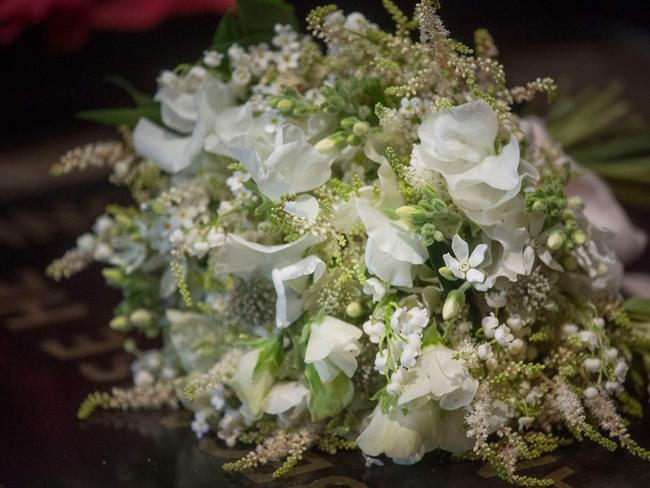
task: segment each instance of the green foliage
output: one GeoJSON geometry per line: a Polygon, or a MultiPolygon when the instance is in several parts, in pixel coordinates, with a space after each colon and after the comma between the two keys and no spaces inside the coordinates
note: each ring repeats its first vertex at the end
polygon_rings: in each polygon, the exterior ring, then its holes
{"type": "Polygon", "coordinates": [[[326,383],[322,382],[315,367],[311,364],[307,364],[305,368],[304,375],[307,381],[310,391],[309,408],[311,415],[311,420],[316,422],[335,415],[342,411],[352,400],[353,392],[353,386],[349,378],[342,372],[331,381],[326,383]]]}
{"type": "Polygon", "coordinates": [[[76,114],[77,118],[105,125],[118,126],[124,125],[133,128],[137,123],[140,118],[144,117],[158,124],[162,123],[160,116],[160,105],[156,102],[148,95],[138,90],[126,80],[118,77],[108,77],[107,81],[121,88],[129,94],[133,100],[135,107],[112,108],[83,111],[76,114]]]}
{"type": "Polygon", "coordinates": [[[350,78],[345,80],[337,79],[333,86],[325,86],[321,87],[321,93],[325,99],[325,110],[330,113],[346,116],[355,116],[362,120],[366,120],[372,125],[377,123],[376,117],[370,108],[377,104],[386,105],[387,103],[379,80],[375,78],[366,78],[362,79],[350,78]]]}
{"type": "Polygon", "coordinates": [[[547,223],[555,222],[561,219],[563,214],[567,207],[567,200],[564,188],[564,182],[557,178],[545,178],[542,183],[536,190],[525,195],[525,201],[526,207],[529,212],[536,212],[544,214],[547,219],[547,223]]]}
{"type": "Polygon", "coordinates": [[[223,53],[234,43],[244,47],[251,45],[270,41],[274,34],[274,24],[289,25],[298,30],[298,22],[295,16],[293,6],[283,0],[238,0],[236,11],[227,12],[223,17],[216,30],[213,40],[213,48],[223,53]]]}
{"type": "Polygon", "coordinates": [[[632,320],[641,322],[650,321],[650,299],[638,297],[634,297],[625,302],[623,309],[632,320]]]}
{"type": "Polygon", "coordinates": [[[260,352],[257,363],[254,368],[253,375],[258,376],[263,371],[268,369],[274,372],[278,371],[282,365],[283,359],[282,338],[278,336],[265,341],[260,349],[260,352]]]}

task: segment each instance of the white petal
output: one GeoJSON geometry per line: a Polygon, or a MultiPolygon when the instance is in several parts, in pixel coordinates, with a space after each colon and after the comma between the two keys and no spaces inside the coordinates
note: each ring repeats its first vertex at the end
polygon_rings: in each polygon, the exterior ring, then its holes
{"type": "Polygon", "coordinates": [[[471,268],[466,274],[466,280],[472,283],[483,283],[485,280],[485,274],[482,272],[474,268],[471,268]]]}
{"type": "Polygon", "coordinates": [[[236,368],[235,373],[229,384],[242,402],[252,418],[259,418],[262,414],[262,409],[263,401],[267,394],[270,390],[273,382],[273,378],[271,374],[267,369],[260,371],[258,375],[254,375],[254,370],[260,354],[260,349],[252,349],[241,356],[236,368]]]}
{"type": "Polygon", "coordinates": [[[179,132],[185,134],[191,133],[197,120],[197,112],[193,93],[183,92],[165,87],[157,92],[154,98],[157,101],[161,102],[161,117],[163,122],[166,126],[179,132]]]}
{"type": "Polygon", "coordinates": [[[219,254],[215,269],[219,273],[245,273],[256,272],[270,276],[273,268],[283,267],[299,260],[307,249],[318,242],[318,238],[310,234],[290,243],[281,245],[263,245],[252,242],[234,234],[228,234],[219,254]]]}
{"type": "Polygon", "coordinates": [[[303,194],[298,196],[295,201],[285,203],[284,211],[299,218],[306,220],[308,224],[313,224],[320,211],[320,207],[316,198],[310,195],[303,194]]]}
{"type": "Polygon", "coordinates": [[[265,399],[263,408],[266,413],[273,415],[277,415],[286,411],[300,404],[305,398],[309,394],[309,390],[302,384],[296,381],[291,382],[277,383],[272,388],[265,399]]]}
{"type": "Polygon", "coordinates": [[[473,268],[479,266],[484,261],[486,250],[487,252],[488,246],[485,244],[480,244],[476,246],[468,260],[468,264],[473,268]]]}
{"type": "Polygon", "coordinates": [[[464,240],[457,234],[455,234],[452,240],[452,245],[451,243],[452,250],[456,258],[460,261],[464,261],[468,260],[469,256],[469,250],[468,243],[464,240]]]}
{"type": "Polygon", "coordinates": [[[272,271],[272,280],[277,295],[276,304],[276,327],[283,328],[294,322],[303,312],[302,306],[303,302],[299,295],[307,284],[307,277],[313,275],[314,282],[318,281],[321,277],[325,270],[325,264],[322,260],[315,256],[309,256],[297,262],[281,268],[277,268],[272,271]]]}
{"type": "Polygon", "coordinates": [[[453,275],[460,279],[465,279],[465,275],[460,269],[460,262],[448,253],[443,255],[443,260],[447,268],[451,271],[453,275]]]}
{"type": "Polygon", "coordinates": [[[154,124],[147,119],[141,118],[135,128],[133,135],[135,149],[142,156],[153,161],[164,171],[171,173],[177,173],[189,167],[197,156],[201,153],[205,131],[202,124],[196,124],[192,137],[184,137],[178,136],[154,124]]]}

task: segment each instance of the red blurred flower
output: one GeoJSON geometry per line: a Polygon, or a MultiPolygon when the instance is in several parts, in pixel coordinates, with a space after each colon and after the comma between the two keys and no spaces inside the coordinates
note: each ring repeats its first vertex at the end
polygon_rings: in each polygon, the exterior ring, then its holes
{"type": "Polygon", "coordinates": [[[133,31],[146,30],[156,25],[170,16],[192,14],[200,12],[222,12],[235,6],[235,0],[0,0],[0,44],[7,44],[20,35],[22,31],[30,25],[45,24],[53,47],[63,49],[78,47],[86,38],[89,32],[95,29],[102,30],[126,30],[133,31]]]}

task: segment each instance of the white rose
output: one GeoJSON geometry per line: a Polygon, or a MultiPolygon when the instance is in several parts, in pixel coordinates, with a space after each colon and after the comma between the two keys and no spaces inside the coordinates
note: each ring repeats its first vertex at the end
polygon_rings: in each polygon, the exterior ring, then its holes
{"type": "Polygon", "coordinates": [[[305,355],[305,364],[313,364],[322,382],[326,383],[332,381],[342,372],[348,377],[352,377],[357,367],[356,357],[360,354],[360,345],[358,341],[362,334],[360,329],[352,325],[330,316],[325,316],[321,322],[312,325],[305,355]]]}

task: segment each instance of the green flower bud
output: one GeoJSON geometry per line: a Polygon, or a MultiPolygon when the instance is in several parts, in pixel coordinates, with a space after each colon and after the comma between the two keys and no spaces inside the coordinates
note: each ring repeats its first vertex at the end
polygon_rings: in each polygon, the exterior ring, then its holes
{"type": "Polygon", "coordinates": [[[368,123],[360,121],[355,123],[352,129],[353,133],[358,136],[360,137],[365,136],[368,132],[370,127],[368,123]]]}
{"type": "Polygon", "coordinates": [[[341,133],[337,133],[320,140],[316,143],[314,147],[322,154],[326,155],[330,155],[336,153],[338,149],[346,144],[346,135],[341,133]]]}
{"type": "Polygon", "coordinates": [[[551,232],[547,239],[547,243],[546,244],[548,248],[552,250],[556,250],[560,248],[564,243],[566,238],[564,232],[558,230],[551,232]]]}
{"type": "Polygon", "coordinates": [[[575,220],[571,219],[570,219],[566,221],[565,221],[564,225],[567,230],[572,230],[577,229],[577,224],[575,220]]]}
{"type": "Polygon", "coordinates": [[[277,105],[277,110],[283,113],[286,113],[290,112],[294,105],[293,103],[290,99],[285,98],[281,100],[280,100],[277,105]]]}
{"type": "Polygon", "coordinates": [[[361,143],[361,139],[357,136],[353,134],[352,134],[347,137],[346,142],[350,145],[358,145],[361,143]]]}
{"type": "Polygon", "coordinates": [[[340,123],[340,125],[343,129],[348,130],[352,130],[355,124],[359,122],[359,120],[355,117],[347,117],[343,119],[342,119],[340,123]]]}
{"type": "Polygon", "coordinates": [[[533,210],[537,212],[544,212],[546,209],[546,205],[543,201],[539,200],[537,200],[533,203],[532,208],[533,210]]]}
{"type": "Polygon", "coordinates": [[[566,221],[566,220],[570,220],[574,219],[574,213],[572,210],[568,209],[567,209],[562,212],[562,219],[566,221]]]}
{"type": "Polygon", "coordinates": [[[400,218],[404,221],[406,222],[410,222],[411,217],[417,212],[417,209],[411,206],[406,205],[398,208],[395,211],[400,218]]]}
{"type": "Polygon", "coordinates": [[[575,249],[576,245],[572,240],[566,240],[564,243],[564,249],[568,251],[575,249]]]}
{"type": "Polygon", "coordinates": [[[457,278],[451,271],[447,266],[443,266],[438,269],[439,274],[444,278],[447,280],[451,281],[455,281],[457,278]]]}
{"type": "Polygon", "coordinates": [[[567,202],[570,207],[578,208],[582,208],[584,204],[584,202],[582,198],[578,196],[575,196],[568,198],[567,202]]]}
{"type": "Polygon", "coordinates": [[[447,296],[443,306],[442,315],[443,319],[447,320],[457,315],[461,310],[465,300],[464,295],[460,291],[456,290],[452,290],[447,296]]]}
{"type": "Polygon", "coordinates": [[[147,310],[143,308],[139,308],[132,312],[129,318],[130,322],[136,327],[143,328],[147,327],[151,325],[153,320],[152,314],[147,310]]]}
{"type": "Polygon", "coordinates": [[[130,324],[128,318],[125,316],[120,315],[113,318],[109,323],[109,325],[112,329],[120,331],[125,331],[130,329],[130,324]]]}
{"type": "Polygon", "coordinates": [[[441,231],[437,230],[433,233],[433,237],[436,242],[440,242],[444,240],[444,235],[441,231]]]}
{"type": "Polygon", "coordinates": [[[350,302],[346,307],[346,313],[348,316],[352,318],[356,318],[360,316],[363,312],[363,308],[359,302],[353,301],[355,302],[350,302]]]}
{"type": "Polygon", "coordinates": [[[110,284],[118,285],[122,282],[123,278],[123,273],[120,268],[114,268],[106,268],[102,269],[102,274],[105,280],[110,284]]]}
{"type": "Polygon", "coordinates": [[[571,238],[576,245],[579,246],[583,245],[586,241],[587,237],[586,233],[582,230],[578,229],[572,233],[571,238]]]}

